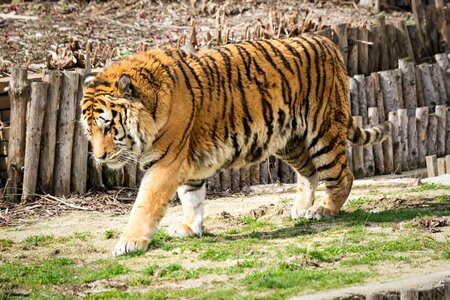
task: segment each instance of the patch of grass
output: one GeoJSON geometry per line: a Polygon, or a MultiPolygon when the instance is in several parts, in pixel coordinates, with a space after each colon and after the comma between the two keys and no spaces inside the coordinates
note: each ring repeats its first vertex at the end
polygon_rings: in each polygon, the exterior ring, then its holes
{"type": "Polygon", "coordinates": [[[105,240],[106,239],[111,239],[113,238],[115,234],[115,230],[111,229],[112,230],[106,230],[104,233],[105,240]]]}
{"type": "Polygon", "coordinates": [[[12,247],[14,243],[14,241],[9,239],[0,239],[0,250],[3,250],[1,251],[8,249],[12,247]]]}
{"type": "Polygon", "coordinates": [[[50,244],[55,240],[54,236],[50,235],[34,235],[27,237],[23,242],[26,246],[30,247],[34,246],[38,247],[39,246],[45,246],[50,244]]]}
{"type": "Polygon", "coordinates": [[[92,234],[89,232],[74,232],[71,237],[74,239],[79,240],[86,241],[92,237],[92,234]]]}
{"type": "Polygon", "coordinates": [[[416,192],[434,190],[450,190],[450,186],[443,185],[434,183],[422,183],[417,187],[410,190],[410,192],[416,192]]]}
{"type": "Polygon", "coordinates": [[[347,204],[346,202],[346,207],[357,207],[369,201],[369,199],[365,197],[362,197],[358,198],[350,199],[350,200],[347,204]]]}
{"type": "Polygon", "coordinates": [[[443,255],[445,259],[450,259],[450,250],[445,250],[443,255]]]}
{"type": "Polygon", "coordinates": [[[227,230],[223,233],[229,235],[233,235],[238,234],[242,232],[242,230],[235,228],[231,228],[227,230]]]}
{"type": "Polygon", "coordinates": [[[64,284],[68,283],[75,284],[91,282],[97,280],[109,278],[129,272],[126,268],[116,262],[104,261],[97,262],[95,268],[90,268],[76,265],[73,259],[65,258],[57,258],[55,259],[47,260],[39,264],[29,265],[25,265],[17,263],[7,263],[0,266],[0,282],[10,283],[18,285],[33,286],[45,284],[64,284]]]}
{"type": "MultiPolygon", "coordinates": [[[[142,299],[143,295],[139,293],[135,292],[127,292],[119,290],[113,290],[109,291],[106,291],[93,294],[90,294],[85,297],[85,299],[93,300],[100,299],[142,299]]],[[[153,299],[166,299],[164,298],[150,298],[153,299]]]]}
{"type": "Polygon", "coordinates": [[[132,252],[128,252],[123,255],[121,255],[120,259],[125,259],[137,257],[145,255],[147,251],[143,249],[137,249],[137,250],[132,252]]]}
{"type": "Polygon", "coordinates": [[[293,289],[292,292],[296,292],[304,290],[318,290],[341,287],[341,286],[363,282],[367,277],[368,274],[363,272],[345,272],[325,270],[307,270],[297,266],[288,266],[282,264],[277,267],[264,271],[255,272],[247,276],[245,279],[251,290],[268,289],[293,289]]]}
{"type": "Polygon", "coordinates": [[[446,194],[448,195],[440,195],[435,198],[437,202],[446,202],[450,201],[450,195],[446,194]]]}
{"type": "Polygon", "coordinates": [[[185,269],[182,265],[178,264],[170,264],[164,267],[160,267],[155,264],[151,264],[142,271],[144,275],[156,277],[164,279],[181,279],[186,280],[184,279],[198,278],[199,273],[195,270],[191,270],[185,269]]]}
{"type": "Polygon", "coordinates": [[[229,250],[219,246],[209,246],[204,253],[200,255],[200,258],[215,261],[224,261],[233,256],[229,250]]]}
{"type": "Polygon", "coordinates": [[[168,242],[172,239],[168,236],[166,232],[162,230],[158,230],[152,238],[152,239],[149,244],[149,248],[157,248],[162,249],[168,251],[172,250],[175,246],[171,243],[168,242]]]}
{"type": "Polygon", "coordinates": [[[119,54],[120,58],[124,59],[125,58],[126,58],[132,55],[133,54],[132,51],[131,51],[127,49],[123,50],[120,50],[119,54]]]}

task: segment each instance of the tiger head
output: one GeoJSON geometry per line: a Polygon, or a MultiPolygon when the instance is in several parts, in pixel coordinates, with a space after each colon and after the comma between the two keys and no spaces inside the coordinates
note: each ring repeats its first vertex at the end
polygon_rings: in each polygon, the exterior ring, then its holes
{"type": "Polygon", "coordinates": [[[95,76],[86,76],[81,104],[82,111],[81,120],[85,128],[88,137],[92,144],[92,153],[97,162],[106,164],[109,168],[120,168],[125,162],[138,162],[142,154],[150,147],[165,119],[164,117],[167,113],[164,103],[164,82],[160,79],[162,74],[153,71],[159,69],[149,64],[148,57],[141,56],[126,60],[105,69],[95,76]]]}

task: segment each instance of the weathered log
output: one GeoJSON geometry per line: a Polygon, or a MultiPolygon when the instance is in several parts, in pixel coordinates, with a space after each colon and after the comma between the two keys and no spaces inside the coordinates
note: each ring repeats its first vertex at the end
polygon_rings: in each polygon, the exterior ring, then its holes
{"type": "MultiPolygon", "coordinates": [[[[353,175],[357,178],[362,178],[365,176],[364,163],[363,146],[353,145],[352,151],[353,163],[353,175]]],[[[362,117],[360,116],[352,116],[357,125],[362,128],[362,117]]]]}
{"type": "Polygon", "coordinates": [[[417,130],[416,126],[417,126],[416,116],[415,115],[413,116],[409,116],[408,119],[408,138],[409,160],[409,165],[410,169],[415,170],[418,166],[418,146],[417,144],[418,140],[417,135],[417,130]]]}
{"type": "Polygon", "coordinates": [[[433,114],[429,114],[429,117],[427,129],[427,155],[433,155],[437,154],[437,145],[436,145],[438,118],[436,114],[432,113],[433,114]]]}
{"type": "Polygon", "coordinates": [[[27,78],[27,69],[16,67],[11,70],[11,77],[9,89],[9,93],[11,108],[10,112],[11,118],[9,137],[8,150],[7,172],[8,176],[7,187],[7,193],[9,201],[15,201],[20,200],[20,193],[23,181],[23,170],[25,155],[26,121],[27,104],[30,96],[29,86],[29,82],[27,78]]]}
{"type": "MultiPolygon", "coordinates": [[[[406,26],[410,40],[412,45],[416,45],[418,44],[418,40],[419,38],[417,34],[417,29],[415,24],[410,24],[406,26]]],[[[419,49],[419,47],[414,46],[413,49],[414,56],[414,60],[416,63],[420,63],[422,62],[421,57],[421,49],[419,49]]]]}
{"type": "Polygon", "coordinates": [[[402,83],[403,99],[405,104],[405,108],[406,108],[408,112],[408,116],[415,116],[415,113],[417,105],[416,81],[415,72],[415,67],[414,62],[410,57],[405,59],[400,59],[398,65],[399,63],[399,68],[402,78],[402,83]]]}
{"type": "Polygon", "coordinates": [[[402,290],[400,294],[400,300],[419,300],[419,294],[417,290],[402,290]]]}
{"type": "Polygon", "coordinates": [[[437,105],[436,108],[435,113],[437,117],[438,121],[437,122],[437,130],[436,145],[437,153],[438,157],[441,157],[445,155],[445,151],[446,143],[445,145],[446,133],[446,122],[447,124],[446,115],[446,105],[437,105]]]}
{"type": "Polygon", "coordinates": [[[282,160],[280,160],[280,174],[281,182],[284,183],[290,183],[291,181],[291,173],[290,169],[289,164],[282,160]]]}
{"type": "Polygon", "coordinates": [[[36,191],[39,161],[42,128],[44,116],[43,111],[45,111],[46,106],[48,82],[31,82],[31,97],[27,112],[27,120],[25,153],[23,187],[21,201],[25,202],[33,199],[36,191]]]}
{"type": "Polygon", "coordinates": [[[137,175],[138,163],[128,163],[124,166],[123,171],[124,169],[124,185],[128,187],[136,187],[137,185],[137,175]]]}
{"type": "Polygon", "coordinates": [[[421,76],[421,72],[418,65],[416,65],[415,68],[416,85],[417,103],[417,107],[422,107],[426,105],[426,103],[424,93],[423,82],[421,76]]]}
{"type": "MultiPolygon", "coordinates": [[[[388,70],[390,67],[389,48],[390,42],[387,38],[386,26],[385,21],[385,16],[381,15],[379,15],[376,19],[376,25],[378,25],[380,29],[380,62],[379,69],[382,70],[388,70]]],[[[381,111],[378,112],[381,113],[381,111]]]]}
{"type": "Polygon", "coordinates": [[[61,97],[58,114],[57,127],[57,144],[55,154],[54,181],[54,191],[55,195],[67,195],[70,191],[70,185],[72,154],[74,136],[76,109],[77,105],[78,87],[79,75],[75,72],[64,71],[62,74],[61,97]]]}
{"type": "Polygon", "coordinates": [[[373,83],[373,78],[369,76],[365,78],[365,86],[367,107],[376,107],[377,105],[375,98],[375,93],[373,83]]]}
{"type": "Polygon", "coordinates": [[[431,65],[427,63],[426,63],[418,65],[418,66],[420,73],[420,77],[422,81],[423,92],[425,103],[430,109],[430,112],[434,112],[434,109],[437,103],[437,97],[435,89],[432,78],[431,69],[431,65]]]}
{"type": "Polygon", "coordinates": [[[214,176],[214,191],[218,192],[222,191],[221,181],[221,177],[220,172],[217,172],[214,176]]]}
{"type": "Polygon", "coordinates": [[[350,99],[350,105],[351,113],[354,117],[355,116],[359,115],[359,90],[357,81],[353,78],[349,78],[350,99]]]}
{"type": "Polygon", "coordinates": [[[348,45],[347,28],[347,24],[339,24],[337,25],[332,25],[331,28],[334,32],[333,40],[338,46],[341,52],[342,57],[344,61],[345,66],[347,66],[348,54],[348,45]]]}
{"type": "Polygon", "coordinates": [[[397,31],[395,27],[391,24],[386,24],[386,27],[387,39],[389,42],[389,63],[390,69],[396,69],[398,66],[398,59],[401,58],[400,55],[400,51],[397,36],[397,31]]]}
{"type": "Polygon", "coordinates": [[[416,110],[417,137],[418,139],[417,146],[418,144],[418,167],[425,167],[425,157],[427,153],[427,136],[428,118],[429,110],[427,106],[423,107],[418,107],[416,110]]]}
{"type": "Polygon", "coordinates": [[[38,177],[39,184],[45,193],[53,193],[53,174],[55,158],[57,121],[58,108],[60,100],[61,74],[59,70],[44,70],[44,72],[42,80],[49,83],[47,95],[47,103],[42,130],[41,143],[41,149],[39,161],[40,161],[38,177]]]}
{"type": "Polygon", "coordinates": [[[270,183],[280,183],[278,174],[279,166],[279,161],[276,157],[272,156],[270,156],[269,159],[269,169],[270,183]]]}
{"type": "Polygon", "coordinates": [[[446,155],[445,158],[446,170],[446,174],[450,174],[450,155],[446,155]]]}
{"type": "Polygon", "coordinates": [[[401,159],[402,171],[406,171],[410,169],[409,165],[410,163],[409,158],[408,135],[408,114],[407,109],[400,109],[397,111],[399,126],[399,138],[401,150],[401,159]]]}
{"type": "Polygon", "coordinates": [[[103,184],[102,170],[101,166],[98,164],[92,155],[90,155],[88,161],[88,188],[92,188],[96,190],[100,190],[100,191],[105,189],[104,182],[103,184]]]}
{"type": "Polygon", "coordinates": [[[440,176],[446,174],[446,168],[445,163],[446,165],[445,158],[443,157],[439,158],[437,158],[437,175],[440,176]]]}
{"type": "Polygon", "coordinates": [[[392,132],[393,166],[394,173],[398,173],[397,174],[402,172],[402,147],[399,136],[399,124],[397,112],[391,111],[388,115],[388,119],[392,124],[392,129],[391,127],[392,132]]]}
{"type": "Polygon", "coordinates": [[[448,101],[444,82],[441,70],[438,64],[432,64],[431,66],[431,70],[432,80],[434,84],[435,93],[436,97],[436,104],[439,105],[445,105],[448,101]]]}
{"type": "Polygon", "coordinates": [[[369,64],[369,68],[368,72],[370,73],[379,71],[380,59],[380,26],[376,25],[371,25],[369,29],[369,41],[373,44],[369,45],[369,58],[370,56],[369,64]]]}
{"type": "Polygon", "coordinates": [[[414,54],[413,49],[406,25],[406,21],[404,20],[397,20],[393,22],[393,24],[396,29],[397,36],[397,40],[399,43],[399,57],[400,59],[409,58],[414,61],[414,54]]]}
{"type": "Polygon", "coordinates": [[[367,75],[369,72],[369,31],[367,28],[363,27],[359,27],[358,32],[358,74],[363,74],[367,75]]]}
{"type": "MultiPolygon", "coordinates": [[[[364,163],[365,177],[371,177],[375,175],[375,171],[374,154],[373,145],[367,145],[363,146],[363,155],[364,163]]],[[[364,125],[364,128],[368,128],[371,126],[367,125],[364,125]]]]}
{"type": "Polygon", "coordinates": [[[358,98],[359,114],[362,118],[363,122],[363,125],[368,124],[367,108],[366,91],[365,76],[363,75],[355,75],[354,78],[356,80],[358,88],[358,98]]]}
{"type": "Polygon", "coordinates": [[[268,159],[267,159],[260,163],[260,184],[266,184],[270,183],[269,168],[269,163],[268,159]]]}
{"type": "Polygon", "coordinates": [[[450,154],[450,107],[447,107],[446,114],[446,130],[445,147],[446,151],[445,152],[446,155],[450,154]]]}
{"type": "Polygon", "coordinates": [[[83,89],[82,82],[84,74],[84,70],[78,69],[76,71],[79,77],[78,84],[78,89],[76,103],[76,119],[74,133],[74,137],[72,153],[72,163],[70,184],[71,186],[71,191],[75,192],[84,193],[86,192],[87,182],[87,170],[88,148],[88,140],[85,131],[81,122],[79,122],[81,115],[81,107],[80,103],[82,99],[83,95],[83,89]]]}
{"type": "Polygon", "coordinates": [[[428,177],[433,177],[437,176],[437,156],[435,155],[429,155],[431,156],[426,156],[426,164],[428,175],[428,177]]]}
{"type": "Polygon", "coordinates": [[[358,28],[356,27],[349,27],[348,29],[347,27],[348,43],[348,54],[347,69],[350,76],[352,76],[358,73],[358,60],[359,56],[358,51],[358,28]]]}
{"type": "MultiPolygon", "coordinates": [[[[384,160],[383,149],[381,144],[374,144],[373,147],[373,154],[374,160],[375,174],[383,174],[385,173],[384,160]]],[[[368,113],[369,125],[372,127],[376,126],[379,124],[378,119],[378,109],[375,107],[369,107],[368,109],[368,113]]]]}
{"type": "Polygon", "coordinates": [[[371,76],[373,84],[374,95],[377,106],[379,122],[381,123],[385,121],[386,120],[385,115],[384,102],[383,93],[380,82],[379,74],[375,72],[371,74],[371,76]]]}
{"type": "Polygon", "coordinates": [[[378,72],[380,80],[380,86],[383,94],[384,104],[384,109],[385,113],[394,112],[398,109],[402,107],[400,103],[401,93],[400,95],[401,90],[400,79],[399,70],[389,70],[387,71],[378,72]]]}
{"type": "MultiPolygon", "coordinates": [[[[229,191],[231,188],[231,173],[229,169],[225,170],[223,170],[220,174],[221,187],[222,191],[229,191]]],[[[242,177],[242,173],[241,171],[241,175],[242,177]]]]}
{"type": "Polygon", "coordinates": [[[231,191],[239,191],[241,187],[240,184],[241,183],[240,178],[240,170],[236,168],[232,168],[230,171],[231,181],[231,191]]]}
{"type": "Polygon", "coordinates": [[[113,189],[117,187],[120,187],[124,185],[124,176],[123,167],[119,169],[112,169],[108,167],[105,165],[103,165],[103,171],[102,169],[103,178],[103,182],[106,188],[111,189],[113,189]]]}
{"type": "Polygon", "coordinates": [[[420,61],[427,56],[427,53],[430,53],[430,49],[427,44],[425,25],[426,22],[425,11],[421,0],[411,0],[411,6],[414,17],[415,24],[416,28],[415,31],[415,35],[416,35],[414,44],[417,51],[418,59],[415,61],[420,61]]]}
{"type": "Polygon", "coordinates": [[[260,166],[259,164],[255,164],[250,167],[250,184],[252,185],[256,185],[261,184],[260,173],[260,166]]]}
{"type": "Polygon", "coordinates": [[[447,100],[450,100],[450,72],[449,68],[450,68],[448,57],[446,53],[441,53],[443,54],[436,54],[435,56],[436,62],[440,68],[441,70],[442,75],[446,92],[447,100]]]}

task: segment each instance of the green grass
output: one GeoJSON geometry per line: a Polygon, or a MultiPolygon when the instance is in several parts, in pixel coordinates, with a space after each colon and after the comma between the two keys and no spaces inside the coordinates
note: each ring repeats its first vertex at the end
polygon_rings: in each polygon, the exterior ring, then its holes
{"type": "Polygon", "coordinates": [[[115,235],[115,230],[106,230],[104,233],[105,240],[106,239],[112,239],[115,235]]]}
{"type": "Polygon", "coordinates": [[[77,265],[73,259],[67,258],[57,258],[44,261],[42,263],[30,265],[22,264],[16,262],[12,263],[6,263],[0,266],[0,283],[6,283],[14,285],[18,284],[28,286],[34,286],[52,284],[76,284],[92,282],[97,280],[110,278],[120,274],[124,274],[128,272],[127,268],[114,261],[97,261],[93,267],[88,267],[77,265]]]}
{"type": "Polygon", "coordinates": [[[168,236],[166,232],[162,230],[158,230],[152,238],[152,239],[149,244],[149,249],[153,249],[157,248],[162,249],[167,251],[172,250],[175,246],[169,241],[173,240],[168,236]]]}
{"type": "Polygon", "coordinates": [[[417,192],[435,190],[450,190],[450,186],[433,183],[422,183],[417,187],[410,190],[410,192],[417,192]]]}
{"type": "Polygon", "coordinates": [[[34,247],[45,246],[50,244],[55,240],[54,236],[50,235],[33,235],[28,237],[23,241],[24,245],[29,247],[36,246],[34,247]]]}

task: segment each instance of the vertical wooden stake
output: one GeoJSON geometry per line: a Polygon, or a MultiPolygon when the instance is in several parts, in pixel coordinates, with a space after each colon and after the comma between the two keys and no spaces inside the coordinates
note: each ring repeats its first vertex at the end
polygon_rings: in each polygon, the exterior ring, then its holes
{"type": "Polygon", "coordinates": [[[43,111],[45,111],[46,106],[48,82],[31,82],[31,98],[27,113],[26,145],[25,152],[24,171],[23,188],[21,201],[25,202],[33,199],[36,191],[38,170],[42,128],[44,116],[43,111]]]}
{"type": "Polygon", "coordinates": [[[437,157],[436,155],[432,155],[430,156],[426,156],[426,164],[428,175],[428,177],[433,177],[437,176],[437,157]]]}
{"type": "Polygon", "coordinates": [[[257,185],[261,184],[260,175],[260,166],[259,164],[255,164],[250,167],[250,177],[251,185],[257,185]]]}
{"type": "MultiPolygon", "coordinates": [[[[357,178],[362,178],[365,176],[364,163],[363,146],[353,145],[352,151],[353,159],[353,173],[356,179],[357,178]]],[[[360,116],[353,116],[354,121],[358,124],[358,126],[362,128],[362,117],[360,116]]]]}
{"type": "Polygon", "coordinates": [[[357,83],[358,91],[358,98],[359,114],[362,118],[363,125],[364,125],[368,124],[367,107],[366,91],[366,87],[365,76],[363,75],[356,75],[355,74],[354,79],[357,83]]]}
{"type": "Polygon", "coordinates": [[[399,126],[399,139],[401,150],[400,148],[402,158],[401,163],[402,167],[402,171],[405,171],[410,169],[409,165],[410,165],[409,157],[408,138],[408,125],[409,127],[408,120],[407,109],[399,109],[397,112],[398,116],[399,126]]]}
{"type": "Polygon", "coordinates": [[[341,52],[341,54],[343,58],[345,66],[347,66],[348,54],[348,44],[347,29],[347,25],[345,24],[340,24],[338,25],[332,25],[331,28],[334,32],[334,36],[333,41],[338,45],[341,52]]]}
{"type": "Polygon", "coordinates": [[[427,131],[427,155],[433,155],[437,154],[437,149],[436,140],[437,136],[438,118],[435,114],[429,114],[429,117],[427,131]]]}
{"type": "MultiPolygon", "coordinates": [[[[379,175],[380,174],[384,174],[385,172],[384,161],[383,148],[381,144],[374,144],[373,147],[374,163],[375,169],[375,173],[379,175]]],[[[369,121],[369,125],[372,127],[376,126],[379,124],[378,119],[378,109],[375,107],[369,107],[368,110],[369,121]]]]}
{"type": "MultiPolygon", "coordinates": [[[[445,158],[446,170],[446,174],[450,174],[450,155],[446,155],[445,158]]],[[[449,291],[450,293],[450,290],[449,291]]]]}
{"type": "Polygon", "coordinates": [[[441,70],[438,64],[432,64],[431,67],[431,72],[432,80],[434,84],[435,93],[436,97],[436,104],[439,105],[445,105],[447,102],[447,96],[446,89],[444,81],[441,70]]]}
{"type": "Polygon", "coordinates": [[[388,119],[392,124],[392,135],[393,157],[393,168],[394,173],[401,173],[402,169],[402,146],[399,137],[399,123],[398,119],[397,112],[390,111],[388,115],[388,119]]]}
{"type": "Polygon", "coordinates": [[[445,146],[446,132],[446,122],[447,124],[446,115],[446,105],[437,105],[436,108],[435,112],[438,120],[437,123],[437,132],[436,143],[437,153],[438,157],[443,157],[446,153],[445,154],[446,148],[445,150],[446,144],[445,146]]]}
{"type": "Polygon", "coordinates": [[[267,159],[260,163],[260,183],[263,184],[267,184],[270,182],[269,177],[269,159],[267,159]]]}
{"type": "Polygon", "coordinates": [[[47,102],[44,119],[41,140],[41,145],[39,173],[38,179],[41,187],[45,193],[53,193],[53,174],[55,158],[57,124],[58,108],[60,100],[61,74],[59,70],[44,70],[43,81],[48,83],[47,102]]]}
{"type": "Polygon", "coordinates": [[[425,104],[426,105],[432,109],[437,103],[437,97],[432,77],[431,70],[431,65],[426,63],[418,65],[418,68],[420,73],[420,77],[422,81],[423,93],[425,104]]]}
{"type": "Polygon", "coordinates": [[[419,107],[416,109],[417,131],[418,143],[417,141],[418,147],[418,167],[425,167],[425,159],[427,151],[427,137],[428,117],[429,111],[427,106],[423,107],[419,107]]]}
{"type": "Polygon", "coordinates": [[[446,162],[444,157],[440,158],[437,158],[437,172],[438,176],[440,176],[446,174],[446,162]]]}
{"type": "Polygon", "coordinates": [[[398,64],[402,79],[402,86],[403,96],[405,107],[408,111],[408,116],[414,116],[416,111],[417,103],[416,82],[414,61],[411,59],[400,59],[398,64]]]}
{"type": "Polygon", "coordinates": [[[233,168],[230,170],[231,178],[231,187],[230,187],[232,191],[238,191],[243,188],[240,185],[240,170],[235,168],[233,168]]]}
{"type": "Polygon", "coordinates": [[[70,191],[70,182],[71,172],[72,154],[74,135],[76,110],[78,91],[78,83],[79,77],[77,73],[75,72],[64,71],[62,77],[61,96],[61,100],[58,114],[57,129],[57,143],[55,159],[54,178],[54,191],[55,195],[67,195],[70,191]]]}
{"type": "Polygon", "coordinates": [[[12,68],[11,75],[9,94],[11,106],[10,115],[11,113],[11,120],[9,136],[7,170],[8,177],[7,186],[7,193],[9,201],[16,201],[20,199],[20,192],[22,187],[23,177],[23,171],[25,155],[26,123],[26,117],[27,105],[30,96],[29,85],[26,68],[12,68]]]}
{"type": "Polygon", "coordinates": [[[435,56],[436,62],[438,65],[440,67],[443,79],[447,97],[447,99],[450,99],[450,74],[449,67],[450,67],[448,58],[446,53],[442,53],[444,54],[436,54],[435,56]]]}
{"type": "Polygon", "coordinates": [[[353,27],[349,27],[347,30],[348,40],[348,54],[347,69],[350,76],[352,76],[356,74],[358,74],[358,42],[357,44],[358,36],[358,28],[353,27]]]}

